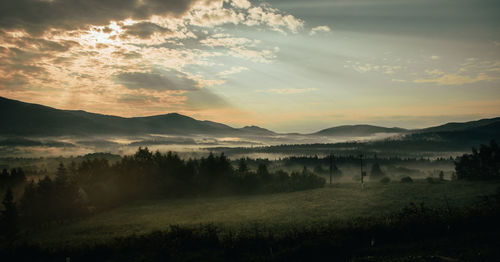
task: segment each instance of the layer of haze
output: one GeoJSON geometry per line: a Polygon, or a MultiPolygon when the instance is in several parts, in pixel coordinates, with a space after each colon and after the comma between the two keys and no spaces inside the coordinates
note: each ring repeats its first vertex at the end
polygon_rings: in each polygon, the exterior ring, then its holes
{"type": "Polygon", "coordinates": [[[463,121],[500,115],[500,2],[487,0],[354,0],[314,0],[310,1],[288,0],[253,1],[241,0],[198,0],[164,1],[149,0],[105,1],[62,0],[46,1],[23,0],[0,2],[0,96],[66,109],[80,109],[93,112],[125,116],[141,116],[176,112],[200,119],[207,119],[236,126],[257,125],[281,132],[310,132],[335,125],[361,123],[412,128],[428,126],[451,121],[463,121]]]}

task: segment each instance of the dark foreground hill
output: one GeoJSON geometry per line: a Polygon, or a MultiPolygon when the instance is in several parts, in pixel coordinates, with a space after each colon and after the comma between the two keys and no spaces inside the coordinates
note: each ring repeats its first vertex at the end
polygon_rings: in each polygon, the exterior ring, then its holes
{"type": "MultiPolygon", "coordinates": [[[[131,135],[154,134],[164,134],[187,135],[204,134],[217,136],[222,135],[261,135],[264,129],[255,127],[238,129],[222,124],[210,121],[201,121],[182,115],[175,113],[145,117],[135,117],[129,118],[91,113],[79,110],[61,110],[41,105],[21,102],[0,97],[0,120],[2,124],[0,130],[0,135],[37,136],[51,136],[74,135],[84,136],[101,135],[131,135]]],[[[274,133],[268,130],[267,134],[274,133]]]]}

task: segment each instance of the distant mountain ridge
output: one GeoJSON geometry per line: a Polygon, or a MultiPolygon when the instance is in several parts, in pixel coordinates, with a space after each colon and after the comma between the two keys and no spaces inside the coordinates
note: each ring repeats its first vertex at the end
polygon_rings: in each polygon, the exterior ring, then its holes
{"type": "Polygon", "coordinates": [[[405,137],[406,140],[421,141],[425,141],[446,142],[452,144],[466,146],[478,146],[476,145],[487,143],[491,140],[500,141],[500,118],[493,118],[489,119],[484,119],[476,121],[472,121],[463,123],[449,123],[444,125],[418,130],[410,134],[405,137]]]}
{"type": "Polygon", "coordinates": [[[325,129],[309,134],[292,133],[288,134],[279,134],[267,129],[256,126],[246,126],[242,128],[236,128],[223,124],[211,121],[202,121],[176,113],[143,117],[133,117],[129,118],[92,113],[80,110],[62,110],[37,104],[33,104],[0,97],[0,135],[29,136],[63,136],[68,135],[83,136],[106,135],[139,135],[152,134],[185,135],[242,136],[270,137],[280,135],[331,137],[363,137],[381,133],[402,134],[415,137],[452,137],[456,139],[468,136],[479,138],[482,136],[497,137],[500,129],[500,117],[460,123],[448,123],[443,125],[421,129],[411,130],[395,127],[391,128],[371,125],[344,125],[325,129]]]}
{"type": "Polygon", "coordinates": [[[275,132],[267,129],[256,126],[246,126],[242,128],[239,129],[241,130],[255,134],[271,136],[274,135],[278,135],[275,132]]]}
{"type": "Polygon", "coordinates": [[[222,124],[210,121],[201,121],[182,115],[175,113],[145,117],[135,117],[129,118],[91,113],[80,110],[62,110],[36,104],[32,104],[0,97],[0,134],[5,135],[61,136],[66,135],[92,136],[93,135],[125,135],[158,134],[192,135],[199,134],[226,135],[253,135],[246,129],[241,129],[235,128],[222,124]]]}
{"type": "Polygon", "coordinates": [[[369,136],[378,133],[404,133],[409,131],[406,129],[394,127],[392,128],[383,127],[370,125],[345,125],[324,129],[310,135],[323,136],[337,136],[341,137],[343,136],[347,137],[351,136],[356,136],[360,137],[365,136],[369,136]]]}
{"type": "Polygon", "coordinates": [[[469,129],[485,127],[486,126],[500,122],[500,117],[495,117],[497,118],[482,119],[474,121],[464,122],[465,123],[453,122],[448,123],[439,126],[426,128],[418,130],[418,132],[449,132],[464,131],[469,129]]]}

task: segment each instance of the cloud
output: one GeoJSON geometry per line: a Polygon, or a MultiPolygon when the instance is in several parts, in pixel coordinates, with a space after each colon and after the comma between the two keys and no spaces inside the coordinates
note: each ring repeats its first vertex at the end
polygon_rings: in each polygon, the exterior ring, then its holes
{"type": "Polygon", "coordinates": [[[278,42],[241,37],[240,29],[259,32],[266,30],[284,33],[297,33],[303,26],[303,21],[264,2],[250,2],[246,0],[40,0],[17,0],[13,1],[0,1],[0,83],[0,94],[22,100],[70,109],[83,108],[102,113],[124,115],[146,115],[175,110],[202,110],[206,108],[226,108],[231,106],[222,96],[210,92],[210,87],[225,84],[229,75],[246,71],[247,67],[237,66],[243,59],[245,65],[249,63],[272,63],[279,53],[278,42]],[[224,71],[220,72],[213,69],[224,65],[224,71]]]}
{"type": "Polygon", "coordinates": [[[381,67],[378,65],[368,64],[370,63],[362,64],[357,63],[351,67],[356,71],[360,73],[365,73],[373,71],[379,71],[381,67]]]}
{"type": "Polygon", "coordinates": [[[30,85],[30,79],[38,79],[38,81],[46,81],[47,77],[48,71],[46,66],[56,60],[56,55],[62,52],[66,52],[72,48],[79,45],[73,41],[50,41],[42,39],[33,38],[23,34],[15,38],[4,32],[0,32],[0,59],[3,63],[0,63],[0,87],[7,88],[13,90],[19,90],[30,85]]]}
{"type": "Polygon", "coordinates": [[[296,94],[312,92],[319,90],[316,88],[287,88],[283,89],[271,89],[267,91],[270,92],[280,94],[286,94],[284,95],[292,94],[296,94]]]}
{"type": "Polygon", "coordinates": [[[232,0],[231,3],[232,6],[243,9],[247,9],[250,8],[251,4],[248,0],[232,0]]]}
{"type": "Polygon", "coordinates": [[[383,65],[382,68],[384,70],[384,74],[388,75],[392,75],[396,73],[395,72],[402,69],[403,67],[398,65],[394,66],[388,65],[383,65]]]}
{"type": "Polygon", "coordinates": [[[118,74],[115,78],[116,83],[120,84],[129,89],[146,89],[159,91],[174,90],[196,90],[198,85],[196,81],[188,78],[184,73],[172,71],[165,71],[161,73],[151,72],[127,72],[118,74]]]}
{"type": "Polygon", "coordinates": [[[225,35],[216,34],[200,41],[202,45],[214,48],[218,47],[227,48],[228,50],[227,55],[239,58],[250,60],[254,62],[266,63],[270,63],[272,59],[276,58],[276,54],[279,50],[278,46],[273,49],[263,49],[259,50],[258,46],[261,42],[258,40],[252,40],[247,38],[239,37],[232,37],[225,35]]]}
{"type": "Polygon", "coordinates": [[[130,104],[142,104],[154,102],[159,102],[159,99],[156,97],[147,95],[139,94],[123,94],[118,98],[118,102],[130,104]]]}
{"type": "Polygon", "coordinates": [[[156,32],[164,33],[166,32],[170,32],[172,31],[167,28],[165,28],[158,25],[154,23],[148,22],[141,22],[126,26],[122,27],[127,31],[124,33],[131,35],[136,36],[143,39],[148,38],[156,32]]]}
{"type": "Polygon", "coordinates": [[[245,46],[254,46],[259,42],[256,40],[252,40],[247,38],[239,37],[209,37],[211,38],[204,39],[200,41],[201,44],[210,47],[226,47],[245,46]]]}
{"type": "Polygon", "coordinates": [[[138,59],[142,58],[142,55],[139,53],[135,51],[132,51],[130,52],[118,50],[113,52],[112,55],[126,59],[138,59]]]}
{"type": "Polygon", "coordinates": [[[240,73],[240,72],[248,70],[248,68],[243,66],[238,66],[236,67],[232,67],[228,70],[223,71],[217,74],[220,76],[225,77],[227,77],[229,75],[240,73]]]}
{"type": "MultiPolygon", "coordinates": [[[[378,65],[370,63],[364,63],[348,60],[343,68],[349,68],[361,73],[382,73],[388,76],[392,82],[410,82],[418,84],[427,83],[443,86],[471,84],[486,81],[494,81],[500,79],[495,73],[500,71],[500,61],[494,60],[481,60],[474,58],[467,58],[464,62],[459,64],[454,68],[448,68],[447,72],[437,68],[425,69],[421,72],[414,70],[418,65],[409,63],[398,65],[378,65]]],[[[434,60],[441,59],[439,56],[432,55],[426,57],[434,60]]]]}
{"type": "Polygon", "coordinates": [[[426,77],[413,80],[414,83],[432,83],[438,85],[459,85],[470,84],[479,82],[484,81],[491,81],[497,79],[485,73],[485,71],[489,71],[496,67],[497,63],[489,61],[477,61],[474,59],[469,59],[464,63],[462,63],[455,73],[446,73],[438,69],[426,69],[425,72],[426,77]]]}
{"type": "Polygon", "coordinates": [[[363,73],[361,74],[372,72],[382,73],[389,76],[393,75],[402,70],[406,69],[406,66],[398,65],[394,65],[394,62],[383,61],[388,64],[381,64],[365,63],[348,60],[344,66],[344,68],[350,68],[354,70],[359,73],[363,73]]]}
{"type": "Polygon", "coordinates": [[[318,26],[311,29],[310,34],[310,35],[314,35],[321,32],[325,32],[326,33],[331,31],[330,27],[329,27],[325,25],[321,26],[318,26]]]}
{"type": "Polygon", "coordinates": [[[425,69],[425,73],[428,75],[433,76],[440,76],[445,74],[444,72],[437,69],[432,69],[434,70],[427,69],[426,71],[425,69]]]}
{"type": "Polygon", "coordinates": [[[235,24],[233,25],[243,24],[249,26],[263,26],[282,33],[290,32],[296,33],[304,26],[304,21],[289,14],[284,13],[277,9],[273,8],[268,4],[262,3],[258,6],[252,7],[250,3],[246,0],[232,0],[230,6],[222,4],[230,1],[228,0],[222,1],[214,1],[209,4],[201,2],[194,5],[192,9],[186,17],[190,25],[209,28],[217,25],[228,24],[235,24]]]}
{"type": "Polygon", "coordinates": [[[0,34],[1,44],[15,46],[15,48],[19,50],[24,49],[29,49],[33,51],[47,53],[61,52],[65,52],[74,47],[80,46],[78,42],[70,40],[60,40],[56,41],[39,38],[31,37],[30,35],[14,36],[10,34],[4,32],[0,34]]]}
{"type": "Polygon", "coordinates": [[[198,5],[190,12],[190,14],[188,17],[190,26],[191,25],[203,27],[213,27],[218,25],[227,24],[238,24],[242,23],[245,19],[244,13],[231,9],[216,5],[207,7],[198,5]]]}
{"type": "Polygon", "coordinates": [[[188,98],[182,108],[184,108],[191,110],[218,109],[225,108],[232,108],[231,104],[229,103],[223,98],[207,89],[208,88],[198,89],[199,90],[190,91],[184,94],[188,98]]]}
{"type": "Polygon", "coordinates": [[[474,83],[484,81],[490,81],[495,79],[491,77],[486,74],[482,73],[479,73],[478,75],[474,77],[462,75],[454,74],[438,74],[437,77],[433,78],[421,79],[416,79],[412,82],[417,83],[431,83],[439,85],[461,85],[474,83]]]}
{"type": "MultiPolygon", "coordinates": [[[[35,0],[17,0],[15,1],[0,1],[0,27],[11,29],[23,29],[33,33],[40,33],[49,28],[59,28],[70,29],[83,28],[89,25],[105,25],[112,21],[124,20],[128,18],[135,19],[146,19],[154,15],[178,16],[184,14],[198,0],[177,0],[173,1],[153,0],[97,0],[49,0],[45,1],[35,0]]],[[[202,0],[205,2],[212,2],[209,0],[202,0]]]]}
{"type": "Polygon", "coordinates": [[[282,28],[286,28],[292,32],[295,33],[304,26],[304,22],[300,19],[293,17],[295,16],[284,14],[280,14],[278,10],[273,8],[259,6],[261,7],[254,7],[249,9],[247,19],[244,23],[249,26],[260,24],[270,26],[274,31],[284,32],[282,28]]]}
{"type": "Polygon", "coordinates": [[[13,75],[9,75],[3,76],[5,75],[0,75],[0,88],[10,89],[13,90],[18,89],[25,86],[28,83],[26,79],[23,75],[19,74],[11,74],[13,75]]]}
{"type": "Polygon", "coordinates": [[[276,49],[274,50],[265,49],[263,50],[258,50],[248,49],[241,47],[234,47],[230,49],[229,54],[234,57],[245,59],[255,62],[266,63],[271,63],[272,59],[276,58],[276,49]]]}

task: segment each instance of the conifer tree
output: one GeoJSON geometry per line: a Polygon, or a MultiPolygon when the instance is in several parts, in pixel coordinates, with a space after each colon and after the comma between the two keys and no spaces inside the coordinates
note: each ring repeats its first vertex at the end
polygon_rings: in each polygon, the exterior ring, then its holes
{"type": "Polygon", "coordinates": [[[2,229],[2,233],[9,238],[13,238],[17,234],[18,228],[18,214],[16,206],[13,200],[13,194],[11,188],[9,187],[6,192],[4,198],[2,202],[4,209],[2,212],[1,221],[2,229]]]}
{"type": "Polygon", "coordinates": [[[238,166],[238,172],[243,174],[244,173],[248,172],[248,166],[246,162],[245,158],[241,158],[239,161],[238,166]]]}

